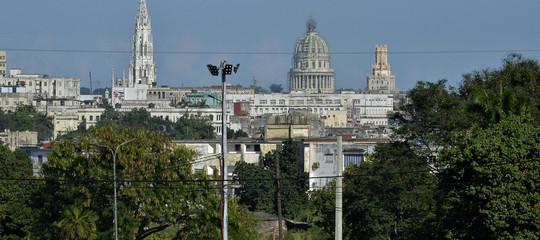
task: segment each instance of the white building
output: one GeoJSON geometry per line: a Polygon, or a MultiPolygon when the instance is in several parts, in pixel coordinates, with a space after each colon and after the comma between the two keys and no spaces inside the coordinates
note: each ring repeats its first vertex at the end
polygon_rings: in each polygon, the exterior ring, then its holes
{"type": "Polygon", "coordinates": [[[228,109],[232,109],[235,102],[245,102],[249,103],[249,112],[250,116],[259,116],[267,114],[283,115],[298,111],[306,110],[311,113],[326,116],[329,111],[347,111],[352,105],[356,110],[354,111],[356,120],[360,125],[365,124],[370,124],[384,126],[388,124],[387,114],[393,110],[393,96],[390,94],[360,94],[352,92],[346,92],[339,94],[307,94],[295,92],[296,93],[284,93],[262,94],[250,95],[252,94],[231,94],[227,95],[227,99],[228,109]]]}
{"type": "Polygon", "coordinates": [[[315,21],[311,16],[307,23],[307,33],[297,41],[293,61],[293,67],[289,72],[289,86],[290,92],[301,91],[308,93],[334,93],[334,71],[330,66],[330,53],[326,41],[317,34],[317,26],[315,21]]]}

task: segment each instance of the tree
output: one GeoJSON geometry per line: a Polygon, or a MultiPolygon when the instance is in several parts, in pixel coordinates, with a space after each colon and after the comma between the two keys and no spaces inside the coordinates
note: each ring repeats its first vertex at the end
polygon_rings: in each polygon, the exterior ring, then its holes
{"type": "Polygon", "coordinates": [[[468,102],[467,109],[474,123],[478,126],[486,126],[497,123],[504,117],[510,114],[515,114],[528,113],[534,118],[537,123],[540,122],[540,88],[538,83],[540,79],[540,66],[537,60],[527,59],[523,58],[520,54],[509,54],[503,61],[503,67],[494,70],[486,69],[479,71],[474,71],[463,76],[463,82],[460,87],[460,95],[468,102]]]}
{"type": "Polygon", "coordinates": [[[446,86],[446,80],[440,80],[436,83],[426,82],[418,82],[416,86],[407,94],[410,99],[410,103],[400,107],[400,112],[394,114],[390,117],[400,122],[399,127],[394,129],[395,134],[398,138],[417,145],[419,152],[425,157],[436,157],[438,152],[452,146],[471,125],[466,115],[464,115],[464,103],[453,89],[446,86]]]}
{"type": "Polygon", "coordinates": [[[4,239],[22,239],[29,234],[29,226],[34,220],[34,213],[28,204],[31,193],[35,190],[30,181],[24,181],[20,179],[32,179],[32,165],[30,159],[26,153],[18,149],[12,152],[4,145],[0,143],[0,236],[4,239]]]}
{"type": "Polygon", "coordinates": [[[445,217],[447,236],[453,239],[472,239],[476,238],[493,239],[538,239],[540,235],[540,227],[538,223],[540,219],[540,197],[537,186],[540,179],[540,142],[540,129],[532,123],[532,117],[511,115],[503,118],[501,122],[485,129],[477,129],[462,140],[452,149],[443,156],[441,165],[447,168],[440,174],[441,180],[441,187],[445,192],[449,208],[448,213],[445,217]]]}
{"type": "Polygon", "coordinates": [[[269,152],[260,158],[260,165],[250,164],[243,162],[238,162],[234,172],[236,175],[235,179],[241,186],[239,190],[240,203],[248,206],[253,211],[262,211],[270,213],[276,213],[277,207],[275,203],[275,164],[276,154],[279,154],[280,167],[282,211],[283,215],[290,218],[294,218],[298,216],[301,210],[307,201],[308,179],[308,174],[301,169],[298,162],[298,158],[296,154],[296,144],[291,138],[283,142],[283,149],[278,151],[274,150],[269,152]],[[253,181],[253,179],[263,179],[259,181],[253,181]]]}
{"type": "MultiPolygon", "coordinates": [[[[260,86],[256,86],[255,89],[255,93],[258,94],[263,94],[268,93],[268,91],[262,87],[260,86]]],[[[250,88],[253,88],[253,85],[251,85],[250,88]]]]}
{"type": "MultiPolygon", "coordinates": [[[[220,192],[218,187],[219,181],[212,182],[206,181],[201,184],[208,190],[200,192],[200,196],[196,199],[195,207],[192,212],[193,219],[187,222],[179,227],[179,230],[176,235],[175,239],[220,239],[222,234],[221,225],[220,207],[221,203],[220,192]]],[[[237,197],[229,198],[228,204],[229,220],[229,239],[254,239],[257,234],[256,230],[257,220],[253,214],[248,211],[247,207],[239,204],[237,197]]],[[[206,176],[201,172],[198,179],[212,180],[218,180],[219,176],[217,174],[213,176],[206,176]]]]}
{"type": "Polygon", "coordinates": [[[227,131],[227,138],[230,139],[236,139],[240,138],[249,137],[248,134],[241,129],[235,131],[232,129],[228,128],[227,131]]]}
{"type": "Polygon", "coordinates": [[[172,128],[167,134],[170,138],[177,139],[215,139],[214,127],[210,124],[208,119],[195,116],[188,116],[188,112],[181,117],[177,119],[172,128]]]}
{"type": "MultiPolygon", "coordinates": [[[[320,189],[316,189],[308,192],[309,197],[307,203],[300,213],[299,219],[310,223],[314,224],[316,228],[320,228],[318,234],[320,239],[330,239],[334,236],[335,224],[335,209],[336,205],[335,202],[336,198],[335,193],[335,187],[325,187],[320,189]]],[[[335,186],[335,182],[333,182],[332,186],[335,186]]]]}
{"type": "Polygon", "coordinates": [[[283,86],[282,88],[281,84],[271,84],[269,87],[270,91],[273,93],[279,93],[283,92],[283,86]]]}
{"type": "Polygon", "coordinates": [[[91,92],[90,88],[84,87],[80,87],[80,94],[83,95],[90,95],[91,93],[91,92]]]}
{"type": "Polygon", "coordinates": [[[15,112],[6,114],[4,112],[0,113],[0,129],[9,129],[12,131],[34,131],[38,132],[38,138],[40,139],[49,138],[53,136],[53,132],[54,126],[52,122],[52,117],[48,117],[45,113],[40,112],[32,105],[18,105],[15,112]]]}
{"type": "Polygon", "coordinates": [[[132,128],[126,129],[122,132],[117,132],[112,127],[92,128],[79,143],[65,141],[52,144],[56,152],[49,155],[49,160],[43,166],[43,174],[49,179],[35,198],[41,200],[32,206],[39,211],[38,223],[34,227],[34,233],[43,238],[54,238],[55,231],[43,227],[62,220],[58,213],[66,206],[72,205],[76,202],[86,204],[90,209],[98,214],[96,225],[98,232],[98,238],[109,238],[113,232],[112,218],[113,220],[112,172],[113,157],[109,147],[114,149],[122,143],[137,137],[138,139],[121,147],[116,154],[116,164],[118,183],[118,217],[119,235],[121,239],[143,239],[172,225],[183,224],[191,218],[190,210],[195,202],[193,192],[203,191],[194,184],[189,184],[193,179],[190,162],[195,156],[194,152],[183,147],[172,146],[162,133],[132,128]]]}
{"type": "Polygon", "coordinates": [[[361,236],[366,239],[434,239],[435,230],[429,227],[435,220],[435,205],[434,195],[436,183],[436,178],[430,173],[425,158],[419,156],[409,144],[402,142],[396,142],[385,144],[380,144],[376,146],[374,154],[368,156],[368,161],[362,162],[358,165],[352,165],[346,169],[344,183],[344,223],[346,236],[351,239],[357,239],[361,236]]]}
{"type": "Polygon", "coordinates": [[[148,111],[142,108],[138,109],[132,109],[132,111],[123,113],[115,110],[111,106],[107,106],[99,121],[96,124],[97,127],[112,126],[117,129],[128,127],[142,128],[154,131],[159,131],[164,133],[166,137],[176,139],[211,139],[215,138],[214,129],[206,118],[190,115],[187,112],[174,123],[166,119],[162,119],[157,117],[152,117],[148,111]]]}
{"type": "Polygon", "coordinates": [[[86,239],[91,240],[96,239],[97,235],[96,222],[98,218],[96,213],[90,210],[86,209],[83,210],[80,206],[71,205],[63,212],[62,219],[54,225],[61,229],[60,230],[61,235],[63,239],[70,240],[76,239],[77,240],[81,240],[86,239]]]}

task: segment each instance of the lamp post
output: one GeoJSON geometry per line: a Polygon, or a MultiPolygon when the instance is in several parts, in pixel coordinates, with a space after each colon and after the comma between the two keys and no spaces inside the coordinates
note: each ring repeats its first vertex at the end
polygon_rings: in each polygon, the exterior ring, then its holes
{"type": "Polygon", "coordinates": [[[122,143],[118,145],[114,151],[111,147],[99,144],[91,144],[93,145],[106,148],[110,150],[113,157],[113,175],[114,181],[113,179],[114,191],[114,221],[115,235],[115,239],[118,240],[117,211],[117,194],[116,167],[116,154],[118,150],[121,146],[131,142],[139,138],[140,137],[136,137],[134,138],[129,140],[122,143]]]}
{"type": "MultiPolygon", "coordinates": [[[[213,76],[218,76],[221,69],[222,83],[222,96],[221,100],[222,108],[222,160],[221,179],[223,187],[222,194],[222,202],[223,200],[222,209],[223,216],[222,225],[222,239],[227,240],[228,238],[228,188],[226,182],[227,174],[227,137],[226,114],[226,75],[231,75],[233,70],[233,65],[229,64],[223,60],[221,63],[220,67],[215,66],[210,64],[207,65],[208,69],[213,76]]],[[[240,64],[237,64],[234,68],[234,72],[237,72],[240,64]]]]}

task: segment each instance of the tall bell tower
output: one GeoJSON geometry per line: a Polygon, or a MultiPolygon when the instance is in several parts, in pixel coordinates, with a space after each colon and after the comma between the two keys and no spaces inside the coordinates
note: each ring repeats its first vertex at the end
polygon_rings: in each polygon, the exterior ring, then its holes
{"type": "Polygon", "coordinates": [[[150,87],[156,86],[156,66],[153,57],[153,39],[151,31],[151,24],[146,5],[146,0],[140,0],[139,7],[135,23],[135,27],[133,36],[132,57],[129,68],[129,74],[128,87],[133,87],[139,84],[144,84],[150,87]]]}

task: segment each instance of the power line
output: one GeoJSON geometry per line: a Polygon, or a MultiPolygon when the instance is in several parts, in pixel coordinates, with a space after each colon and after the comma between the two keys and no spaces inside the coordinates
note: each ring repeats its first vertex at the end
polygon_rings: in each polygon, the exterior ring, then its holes
{"type": "MultiPolygon", "coordinates": [[[[490,49],[486,50],[441,50],[419,51],[388,51],[388,54],[463,54],[497,53],[526,52],[540,52],[540,49],[490,49]]],[[[188,55],[293,55],[295,52],[266,52],[244,51],[154,51],[153,54],[165,54],[188,55]]],[[[115,50],[69,49],[42,49],[20,48],[3,48],[4,51],[23,52],[45,52],[68,53],[101,53],[124,54],[131,54],[132,50],[115,50]]],[[[375,53],[372,51],[336,51],[328,53],[331,55],[371,55],[375,53]]]]}

